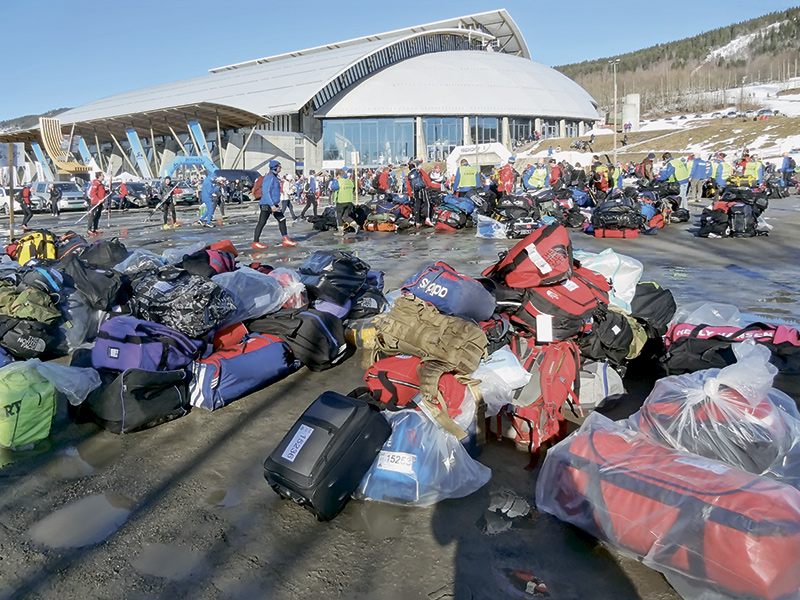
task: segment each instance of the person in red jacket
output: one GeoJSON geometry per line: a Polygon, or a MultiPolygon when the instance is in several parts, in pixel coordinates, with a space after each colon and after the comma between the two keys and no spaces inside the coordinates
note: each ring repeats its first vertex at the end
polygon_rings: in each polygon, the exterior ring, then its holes
{"type": "Polygon", "coordinates": [[[409,172],[406,181],[406,192],[411,200],[413,200],[415,227],[419,228],[423,223],[432,227],[429,214],[430,208],[427,189],[431,186],[431,180],[428,174],[425,170],[420,168],[421,161],[416,161],[412,159],[408,162],[409,172]],[[415,186],[414,181],[419,181],[415,186]]]}
{"type": "Polygon", "coordinates": [[[94,181],[93,181],[89,191],[89,195],[92,207],[91,214],[89,215],[88,232],[90,236],[100,235],[103,232],[97,230],[98,225],[107,193],[107,189],[103,183],[104,175],[102,172],[98,172],[94,181]]]}
{"type": "Polygon", "coordinates": [[[515,179],[516,174],[514,170],[515,157],[511,156],[508,160],[508,163],[501,168],[498,173],[498,180],[497,189],[500,194],[512,194],[514,189],[515,179]]]}
{"type": "Polygon", "coordinates": [[[555,159],[550,159],[550,175],[549,186],[557,190],[561,188],[563,185],[562,177],[563,179],[563,167],[557,163],[555,159]]]}
{"type": "Polygon", "coordinates": [[[27,226],[29,221],[33,217],[33,213],[31,199],[31,187],[29,184],[24,186],[17,196],[17,201],[20,205],[23,214],[22,229],[24,231],[30,231],[30,228],[27,226]]]}
{"type": "Polygon", "coordinates": [[[125,182],[121,182],[118,192],[119,200],[119,204],[118,208],[121,210],[127,210],[127,200],[128,192],[127,187],[125,182]]]}

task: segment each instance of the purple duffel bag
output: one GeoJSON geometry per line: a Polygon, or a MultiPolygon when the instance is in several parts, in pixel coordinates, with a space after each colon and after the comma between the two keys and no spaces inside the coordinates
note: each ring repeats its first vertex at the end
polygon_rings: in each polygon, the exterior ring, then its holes
{"type": "Polygon", "coordinates": [[[202,356],[206,346],[205,342],[192,339],[181,333],[163,325],[129,316],[117,316],[108,320],[101,325],[95,344],[90,354],[93,368],[102,368],[120,371],[135,369],[154,371],[168,371],[186,368],[192,361],[202,356]]]}

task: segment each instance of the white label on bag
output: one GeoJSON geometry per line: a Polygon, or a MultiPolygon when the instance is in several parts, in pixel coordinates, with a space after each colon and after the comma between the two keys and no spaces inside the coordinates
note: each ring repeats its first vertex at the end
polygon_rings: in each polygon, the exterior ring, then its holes
{"type": "Polygon", "coordinates": [[[562,286],[571,292],[575,291],[580,286],[573,281],[568,279],[562,283],[562,286]]]}
{"type": "Polygon", "coordinates": [[[548,343],[553,341],[553,326],[552,328],[553,318],[551,315],[541,314],[536,316],[536,342],[548,343]]]}
{"type": "Polygon", "coordinates": [[[674,462],[684,464],[720,475],[727,473],[731,469],[723,464],[718,464],[711,460],[698,458],[698,459],[690,457],[681,457],[674,460],[674,462]]]}
{"type": "Polygon", "coordinates": [[[382,470],[397,472],[403,474],[410,475],[414,475],[413,464],[416,459],[415,455],[409,453],[385,451],[381,450],[379,454],[376,468],[382,470]]]}
{"type": "Polygon", "coordinates": [[[292,439],[287,447],[280,457],[293,463],[299,452],[308,440],[313,432],[313,428],[306,425],[301,425],[298,431],[292,439]]]}
{"type": "Polygon", "coordinates": [[[529,259],[532,261],[542,274],[546,274],[552,271],[552,267],[538,252],[534,244],[529,244],[525,249],[527,253],[529,259]]]}
{"type": "Polygon", "coordinates": [[[621,331],[621,329],[619,326],[615,325],[612,328],[612,332],[613,332],[615,336],[619,335],[621,331]]]}
{"type": "Polygon", "coordinates": [[[168,282],[164,281],[159,281],[153,284],[153,288],[162,293],[167,293],[171,291],[174,287],[174,286],[168,282]]]}

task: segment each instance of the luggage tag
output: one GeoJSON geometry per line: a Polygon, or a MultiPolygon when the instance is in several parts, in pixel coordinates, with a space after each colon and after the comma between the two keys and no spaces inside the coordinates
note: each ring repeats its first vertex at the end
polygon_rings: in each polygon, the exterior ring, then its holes
{"type": "Polygon", "coordinates": [[[554,341],[553,336],[553,318],[551,315],[541,314],[536,316],[536,339],[537,343],[549,343],[554,341]]]}

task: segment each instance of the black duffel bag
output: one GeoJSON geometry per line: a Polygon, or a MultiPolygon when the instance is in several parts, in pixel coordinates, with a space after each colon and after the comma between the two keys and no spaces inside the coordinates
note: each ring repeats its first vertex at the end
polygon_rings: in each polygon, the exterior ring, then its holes
{"type": "Polygon", "coordinates": [[[662,338],[666,332],[669,324],[677,311],[677,304],[671,291],[653,282],[639,282],[636,287],[634,297],[630,303],[631,308],[630,315],[643,324],[649,338],[662,338]]]}
{"type": "Polygon", "coordinates": [[[623,314],[608,310],[603,305],[599,305],[604,308],[594,311],[592,329],[590,333],[581,335],[578,339],[578,346],[583,357],[598,361],[607,361],[614,366],[622,365],[625,361],[634,338],[633,332],[627,319],[623,314]]]}
{"type": "Polygon", "coordinates": [[[224,289],[209,279],[191,274],[175,267],[168,266],[156,271],[145,271],[137,275],[132,282],[133,291],[130,302],[130,306],[134,314],[139,318],[168,326],[192,338],[199,339],[214,329],[237,309],[232,297],[224,289]]]}
{"type": "Polygon", "coordinates": [[[56,337],[56,331],[54,327],[37,321],[19,319],[0,314],[0,345],[17,358],[25,360],[33,358],[48,358],[56,355],[57,342],[56,337]]]}
{"type": "Polygon", "coordinates": [[[91,267],[80,257],[73,252],[58,262],[55,266],[65,277],[65,286],[78,290],[84,297],[93,309],[108,311],[114,306],[126,303],[130,294],[130,286],[127,277],[113,270],[96,269],[91,267]]]}
{"type": "Polygon", "coordinates": [[[338,250],[315,251],[299,267],[300,278],[310,295],[312,300],[318,299],[327,300],[338,305],[343,305],[360,291],[366,280],[369,265],[350,253],[338,250]]]}
{"type": "Polygon", "coordinates": [[[150,371],[135,369],[129,369],[121,373],[115,371],[99,370],[103,386],[93,391],[81,405],[79,412],[79,421],[90,421],[113,433],[127,433],[156,426],[184,415],[189,411],[188,388],[189,375],[185,370],[167,371],[150,371]]]}
{"type": "Polygon", "coordinates": [[[600,204],[595,208],[592,214],[591,223],[595,229],[640,229],[645,225],[645,220],[637,208],[627,199],[607,201],[600,204]]]}
{"type": "Polygon", "coordinates": [[[96,269],[107,270],[112,268],[123,261],[128,257],[128,252],[124,244],[116,238],[108,240],[100,240],[86,246],[81,253],[81,259],[92,268],[96,269]]]}
{"type": "Polygon", "coordinates": [[[333,367],[341,363],[353,353],[354,349],[348,346],[345,339],[344,328],[341,319],[329,313],[310,309],[305,310],[286,310],[265,316],[247,323],[248,330],[255,332],[276,335],[288,343],[297,359],[303,364],[313,371],[322,371],[333,367]]]}

